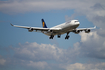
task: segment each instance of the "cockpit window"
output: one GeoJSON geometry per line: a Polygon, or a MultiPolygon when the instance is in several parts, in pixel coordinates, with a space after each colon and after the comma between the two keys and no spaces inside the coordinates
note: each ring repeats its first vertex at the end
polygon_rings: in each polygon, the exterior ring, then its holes
{"type": "Polygon", "coordinates": [[[77,22],[79,21],[74,21],[77,22]]]}

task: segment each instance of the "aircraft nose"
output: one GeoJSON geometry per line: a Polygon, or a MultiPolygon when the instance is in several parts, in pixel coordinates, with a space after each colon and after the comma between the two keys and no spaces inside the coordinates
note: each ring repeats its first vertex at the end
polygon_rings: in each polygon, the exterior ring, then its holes
{"type": "Polygon", "coordinates": [[[77,22],[76,25],[79,25],[80,23],[81,22],[77,22]]]}

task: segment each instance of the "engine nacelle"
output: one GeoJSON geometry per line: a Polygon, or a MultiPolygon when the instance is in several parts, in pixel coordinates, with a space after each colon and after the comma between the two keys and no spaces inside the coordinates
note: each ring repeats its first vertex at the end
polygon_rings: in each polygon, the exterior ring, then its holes
{"type": "Polygon", "coordinates": [[[32,32],[33,30],[33,28],[28,29],[29,32],[32,32]]]}
{"type": "Polygon", "coordinates": [[[53,31],[49,29],[48,32],[52,32],[53,31]]]}
{"type": "Polygon", "coordinates": [[[75,30],[75,34],[77,34],[81,32],[79,30],[75,30]]]}
{"type": "Polygon", "coordinates": [[[84,33],[89,33],[90,31],[90,29],[88,29],[84,31],[86,32],[84,33]]]}

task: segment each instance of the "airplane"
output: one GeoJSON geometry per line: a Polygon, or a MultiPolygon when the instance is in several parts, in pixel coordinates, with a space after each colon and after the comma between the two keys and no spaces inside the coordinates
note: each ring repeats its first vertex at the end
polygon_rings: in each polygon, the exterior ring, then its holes
{"type": "Polygon", "coordinates": [[[96,27],[86,28],[77,28],[80,24],[81,23],[77,20],[72,20],[68,22],[63,23],[59,25],[49,28],[47,26],[44,20],[45,19],[40,19],[42,20],[42,24],[43,28],[39,27],[35,27],[23,26],[14,25],[10,23],[12,26],[22,28],[28,29],[29,32],[34,32],[32,31],[38,32],[39,31],[48,36],[49,36],[49,39],[53,39],[55,35],[57,35],[59,39],[61,36],[61,35],[67,33],[66,37],[65,38],[65,39],[69,39],[70,36],[69,35],[70,32],[72,32],[76,34],[78,34],[82,31],[85,31],[85,33],[88,33],[92,30],[90,29],[94,29],[97,27],[95,26],[96,27]]]}

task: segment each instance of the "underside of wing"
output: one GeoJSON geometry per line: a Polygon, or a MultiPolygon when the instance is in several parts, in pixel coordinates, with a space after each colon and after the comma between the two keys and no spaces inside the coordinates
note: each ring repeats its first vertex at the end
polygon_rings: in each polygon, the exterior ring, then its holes
{"type": "Polygon", "coordinates": [[[91,30],[96,28],[96,25],[95,27],[87,28],[78,28],[73,30],[72,32],[76,33],[77,34],[81,31],[85,31],[85,33],[89,33],[91,30]]]}

